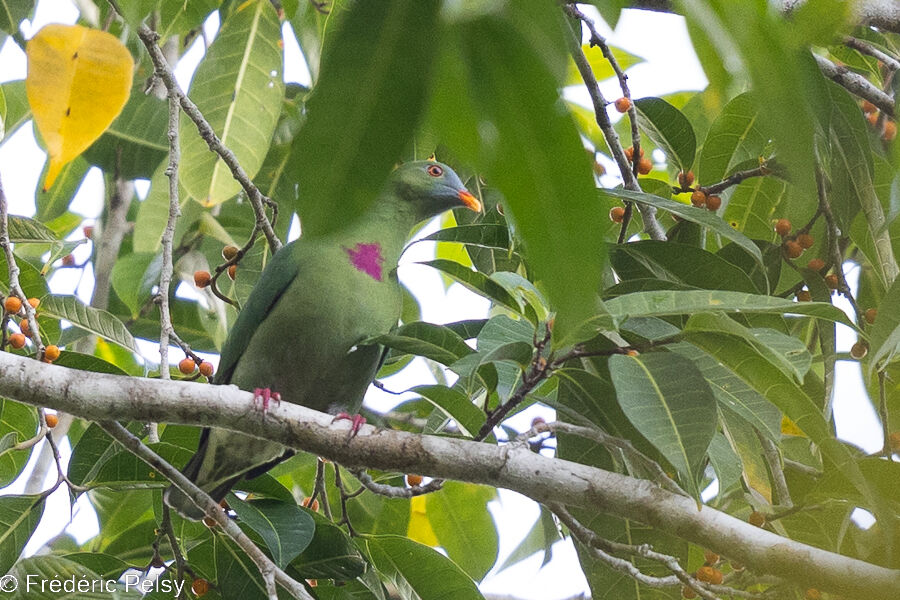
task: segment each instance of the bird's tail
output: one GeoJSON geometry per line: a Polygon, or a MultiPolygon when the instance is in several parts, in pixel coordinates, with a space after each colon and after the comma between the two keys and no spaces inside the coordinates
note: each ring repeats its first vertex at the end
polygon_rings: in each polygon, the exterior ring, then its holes
{"type": "MultiPolygon", "coordinates": [[[[173,485],[165,490],[163,498],[165,503],[183,517],[192,520],[201,520],[205,515],[205,511],[194,503],[188,495],[173,485]]],[[[202,432],[198,449],[182,470],[183,475],[203,489],[204,485],[198,479],[207,454],[210,429],[206,427],[202,432]]],[[[241,479],[239,475],[220,482],[209,490],[204,490],[217,502],[221,502],[234,485],[241,479]]]]}

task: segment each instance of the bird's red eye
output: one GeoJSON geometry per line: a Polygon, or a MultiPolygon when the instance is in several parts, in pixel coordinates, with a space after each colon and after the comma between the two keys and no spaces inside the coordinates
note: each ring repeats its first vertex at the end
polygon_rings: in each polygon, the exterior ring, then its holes
{"type": "Polygon", "coordinates": [[[426,172],[433,177],[439,177],[443,174],[443,170],[441,166],[435,164],[427,166],[426,172]]]}

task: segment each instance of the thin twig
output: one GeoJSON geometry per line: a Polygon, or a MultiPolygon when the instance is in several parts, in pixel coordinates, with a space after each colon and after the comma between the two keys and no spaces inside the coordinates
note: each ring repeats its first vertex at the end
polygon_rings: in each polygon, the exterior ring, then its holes
{"type": "Polygon", "coordinates": [[[891,446],[889,416],[887,402],[887,395],[885,381],[886,375],[884,371],[878,371],[879,397],[879,416],[881,421],[883,434],[883,444],[882,455],[890,460],[892,455],[892,448],[891,446]]]}
{"type": "Polygon", "coordinates": [[[894,104],[894,99],[869,81],[865,77],[850,70],[845,66],[840,66],[821,56],[814,54],[815,59],[822,73],[855,95],[870,102],[881,110],[881,112],[890,117],[894,117],[895,113],[894,104]]]}
{"type": "Polygon", "coordinates": [[[413,486],[409,487],[401,487],[378,483],[364,470],[361,469],[349,470],[359,481],[365,488],[377,494],[392,498],[410,498],[434,492],[442,489],[444,479],[435,479],[424,485],[413,486]]]}
{"type": "Polygon", "coordinates": [[[720,182],[714,184],[709,186],[701,186],[700,189],[708,195],[718,194],[730,187],[737,185],[748,178],[764,176],[771,174],[772,168],[765,163],[756,168],[734,173],[720,182]]]}
{"type": "MultiPolygon", "coordinates": [[[[184,93],[178,84],[170,67],[157,43],[159,35],[142,22],[138,29],[138,35],[144,45],[155,68],[155,72],[165,85],[170,94],[177,98],[185,114],[195,123],[200,135],[207,143],[212,151],[218,154],[245,191],[255,213],[257,226],[262,230],[273,253],[278,251],[282,245],[273,228],[272,224],[266,214],[266,207],[275,204],[265,196],[251,180],[232,151],[225,146],[194,103],[184,93]]],[[[121,11],[114,0],[108,1],[120,15],[121,11]]]]}
{"type": "Polygon", "coordinates": [[[19,277],[20,270],[17,264],[8,232],[8,205],[3,186],[0,180],[0,245],[3,249],[8,268],[9,288],[9,295],[18,297],[21,301],[22,305],[30,331],[30,336],[35,345],[37,358],[43,358],[45,348],[42,341],[35,316],[35,310],[31,306],[26,295],[20,286],[19,277]]]}
{"type": "Polygon", "coordinates": [[[247,555],[256,565],[265,583],[268,597],[272,600],[277,600],[276,582],[296,598],[303,600],[313,600],[302,584],[292,578],[274,564],[270,558],[252,542],[236,523],[229,518],[221,506],[174,467],[145,445],[139,439],[117,422],[106,421],[98,423],[106,432],[139,458],[158,471],[180,490],[189,497],[192,502],[205,511],[206,516],[214,520],[222,529],[247,555]]]}
{"type": "Polygon", "coordinates": [[[873,57],[882,62],[886,67],[892,71],[900,70],[900,59],[887,53],[864,40],[848,36],[843,40],[845,46],[856,50],[863,54],[873,57]]]}
{"type": "Polygon", "coordinates": [[[756,434],[763,451],[763,457],[769,469],[775,489],[775,501],[779,506],[792,507],[793,503],[781,463],[781,458],[778,449],[773,441],[757,431],[756,434]]]}
{"type": "Polygon", "coordinates": [[[516,441],[526,441],[544,432],[560,433],[572,435],[591,440],[612,452],[621,452],[634,462],[641,464],[654,475],[654,480],[662,487],[674,493],[688,496],[676,482],[669,477],[658,463],[633,446],[630,440],[610,435],[595,427],[587,427],[559,421],[547,423],[537,423],[529,430],[519,435],[516,441]]]}
{"type": "MultiPolygon", "coordinates": [[[[629,162],[615,130],[606,111],[607,102],[599,88],[597,80],[581,47],[580,26],[577,32],[572,30],[569,37],[570,52],[591,98],[596,119],[622,176],[625,189],[641,192],[641,188],[629,162]]],[[[666,241],[666,235],[656,218],[656,208],[649,205],[640,205],[638,208],[641,213],[644,224],[644,231],[654,240],[666,241]]],[[[566,4],[564,10],[580,22],[589,20],[574,5],[566,4]]],[[[633,156],[636,163],[639,159],[639,149],[638,154],[633,156]]]]}

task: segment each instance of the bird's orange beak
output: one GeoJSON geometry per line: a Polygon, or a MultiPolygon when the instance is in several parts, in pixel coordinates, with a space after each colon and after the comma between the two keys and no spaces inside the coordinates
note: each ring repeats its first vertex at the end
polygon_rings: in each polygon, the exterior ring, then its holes
{"type": "Polygon", "coordinates": [[[466,190],[458,191],[458,196],[462,203],[468,208],[476,212],[481,212],[483,208],[481,201],[475,196],[466,190]]]}

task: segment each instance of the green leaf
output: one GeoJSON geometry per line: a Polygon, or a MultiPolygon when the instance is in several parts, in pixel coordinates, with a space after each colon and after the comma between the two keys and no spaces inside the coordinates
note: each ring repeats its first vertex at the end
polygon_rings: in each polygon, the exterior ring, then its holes
{"type": "Polygon", "coordinates": [[[706,453],[716,429],[716,400],[709,386],[691,361],[675,354],[656,352],[635,356],[615,355],[609,358],[609,368],[619,404],[633,425],[679,471],[681,483],[695,498],[699,498],[699,482],[703,472],[706,453]]]}
{"type": "Polygon", "coordinates": [[[325,46],[318,80],[307,104],[308,118],[294,141],[290,171],[296,174],[302,200],[298,207],[305,234],[321,234],[344,226],[357,218],[372,204],[394,166],[411,140],[425,104],[426,88],[440,35],[438,13],[441,4],[435,0],[385,0],[355,3],[338,15],[337,23],[325,46]]]}
{"type": "Polygon", "coordinates": [[[249,526],[264,539],[276,565],[283,568],[302,552],[309,544],[313,538],[315,530],[315,522],[309,514],[293,503],[264,499],[246,502],[231,494],[228,499],[229,505],[241,520],[249,526]]]}
{"type": "Polygon", "coordinates": [[[453,261],[442,259],[437,259],[430,261],[426,261],[419,263],[436,269],[447,275],[468,289],[512,311],[519,313],[523,310],[518,302],[507,290],[484,274],[453,261]]]}
{"type": "Polygon", "coordinates": [[[711,185],[722,180],[733,171],[735,166],[747,160],[759,160],[768,141],[767,137],[760,131],[758,120],[758,109],[748,92],[735,97],[726,104],[722,111],[710,127],[700,153],[697,169],[697,178],[705,185],[711,185]]]}
{"type": "MultiPolygon", "coordinates": [[[[197,69],[193,79],[189,94],[223,143],[231,149],[249,177],[253,177],[262,165],[278,119],[284,94],[282,54],[277,42],[281,39],[280,25],[275,9],[266,0],[253,0],[238,7],[225,22],[197,69]]],[[[194,123],[184,115],[180,126],[182,145],[181,182],[191,196],[206,205],[219,204],[238,193],[241,188],[227,167],[197,133],[194,123]]]]}
{"type": "Polygon", "coordinates": [[[900,277],[891,286],[879,304],[877,317],[869,330],[871,350],[871,357],[869,361],[870,369],[883,368],[884,364],[894,361],[900,348],[900,277]]]}
{"type": "Polygon", "coordinates": [[[31,218],[12,215],[9,216],[9,231],[10,241],[14,243],[41,243],[43,244],[57,242],[58,240],[57,236],[43,224],[31,218]]]}
{"type": "Polygon", "coordinates": [[[411,388],[409,391],[419,394],[430,402],[458,424],[463,434],[471,437],[479,431],[486,418],[484,412],[472,403],[466,395],[456,389],[438,385],[422,385],[411,388]]]}
{"type": "Polygon", "coordinates": [[[496,491],[492,488],[466,483],[447,481],[441,490],[425,496],[425,509],[428,520],[440,545],[460,568],[476,581],[481,581],[496,562],[498,550],[498,534],[490,513],[487,509],[487,503],[496,498],[496,491]]]}
{"type": "Polygon", "coordinates": [[[477,166],[505,196],[505,206],[527,251],[527,260],[535,281],[539,281],[557,315],[554,336],[562,334],[594,311],[606,251],[597,232],[603,230],[602,217],[608,207],[597,206],[592,167],[571,117],[559,107],[558,74],[546,61],[550,49],[537,45],[537,41],[572,38],[572,44],[580,44],[569,30],[561,33],[559,16],[554,6],[530,3],[506,3],[504,19],[500,11],[454,24],[454,38],[448,41],[441,64],[442,89],[452,94],[451,99],[432,119],[441,134],[451,133],[447,144],[477,166]],[[464,96],[470,96],[477,111],[457,110],[464,96]],[[471,134],[456,135],[453,130],[461,126],[481,134],[472,139],[471,134]],[[526,33],[519,27],[524,20],[532,24],[533,30],[526,33]],[[461,60],[462,64],[444,69],[447,63],[461,60]]]}
{"type": "Polygon", "coordinates": [[[755,293],[760,291],[742,270],[714,254],[693,246],[667,241],[644,240],[625,244],[610,244],[610,260],[620,280],[647,278],[670,281],[692,287],[704,289],[716,289],[755,293]]]}
{"type": "Polygon", "coordinates": [[[86,305],[73,296],[50,295],[41,299],[40,309],[42,314],[59,319],[65,319],[74,325],[139,354],[135,341],[122,322],[112,314],[86,305]]]}
{"type": "Polygon", "coordinates": [[[136,317],[142,308],[150,298],[152,288],[158,284],[162,266],[162,254],[143,254],[134,252],[120,257],[113,267],[111,279],[113,288],[119,297],[131,311],[132,317],[136,317]]]}
{"type": "Polygon", "coordinates": [[[464,225],[445,228],[422,238],[416,241],[432,241],[455,242],[485,248],[508,250],[510,246],[509,231],[507,227],[503,225],[482,223],[475,225],[464,225]]]}
{"type": "Polygon", "coordinates": [[[82,565],[106,579],[119,579],[120,575],[131,567],[129,564],[115,556],[97,552],[78,552],[65,555],[63,558],[73,561],[82,565]]]}
{"type": "Polygon", "coordinates": [[[376,343],[401,352],[422,356],[448,366],[462,357],[474,352],[457,333],[446,327],[425,322],[414,322],[402,326],[392,334],[385,334],[367,339],[362,343],[369,344],[376,343]]]}
{"type": "Polygon", "coordinates": [[[39,495],[31,495],[25,496],[9,495],[0,497],[0,542],[0,573],[7,573],[16,561],[40,521],[43,511],[45,498],[39,495]]]}
{"type": "Polygon", "coordinates": [[[12,447],[21,442],[29,439],[38,432],[38,418],[36,408],[0,397],[0,488],[7,486],[17,478],[28,462],[32,449],[24,450],[13,450],[12,447]]]}
{"type": "Polygon", "coordinates": [[[776,240],[773,223],[776,213],[782,210],[785,202],[794,190],[789,184],[782,180],[771,177],[756,177],[744,181],[734,188],[722,217],[729,226],[751,238],[771,242],[776,240]]]}
{"type": "Polygon", "coordinates": [[[304,550],[292,561],[290,566],[300,578],[347,580],[360,576],[366,570],[366,562],[348,535],[328,519],[307,509],[302,509],[311,516],[315,522],[315,533],[308,547],[304,550]]]}
{"type": "Polygon", "coordinates": [[[365,536],[361,541],[376,569],[395,586],[401,599],[406,600],[484,600],[474,582],[454,562],[428,547],[399,536],[365,536]]]}
{"type": "Polygon", "coordinates": [[[712,466],[717,476],[719,487],[719,494],[722,495],[733,486],[739,482],[742,471],[742,464],[740,458],[731,447],[726,437],[721,432],[716,432],[712,440],[708,449],[708,455],[712,466]]]}
{"type": "Polygon", "coordinates": [[[2,89],[6,104],[6,112],[4,120],[5,135],[0,142],[7,140],[24,124],[32,118],[30,106],[26,97],[25,84],[25,80],[17,80],[4,83],[0,88],[2,89]]]}
{"type": "Polygon", "coordinates": [[[35,3],[31,0],[0,0],[0,30],[9,34],[16,34],[19,30],[19,25],[22,20],[26,19],[33,10],[35,3]]]}
{"type": "MultiPolygon", "coordinates": [[[[127,484],[131,487],[136,483],[146,487],[162,487],[168,484],[166,479],[134,454],[117,446],[115,453],[103,462],[93,475],[84,481],[85,485],[115,488],[127,484]]],[[[149,445],[153,450],[171,464],[181,467],[190,459],[192,452],[181,447],[160,442],[149,445]]]]}
{"type": "MultiPolygon", "coordinates": [[[[118,117],[84,153],[84,158],[91,164],[98,166],[108,173],[115,173],[123,179],[149,178],[166,157],[169,149],[166,132],[168,119],[168,102],[152,93],[144,93],[145,82],[143,77],[139,77],[138,84],[133,88],[128,101],[118,117]]],[[[196,131],[191,131],[192,137],[197,137],[196,131]]]]}
{"type": "MultiPolygon", "coordinates": [[[[64,214],[68,209],[71,202],[85,177],[90,165],[82,156],[64,165],[49,191],[39,187],[36,193],[36,220],[43,222],[50,221],[64,214]]],[[[40,180],[43,181],[46,170],[46,164],[40,180]]]]}
{"type": "Polygon", "coordinates": [[[544,554],[541,569],[552,559],[552,546],[561,539],[557,526],[553,519],[552,513],[540,504],[540,515],[529,532],[516,548],[512,551],[504,562],[499,568],[498,572],[516,564],[542,550],[544,554]]]}
{"type": "Polygon", "coordinates": [[[696,150],[696,139],[692,126],[683,113],[663,99],[654,97],[648,97],[635,100],[634,104],[639,116],[638,122],[640,127],[652,141],[664,151],[668,160],[675,164],[678,171],[688,171],[693,164],[696,150]]]}
{"type": "MultiPolygon", "coordinates": [[[[135,223],[133,238],[133,248],[135,253],[155,253],[159,251],[162,235],[166,227],[169,213],[169,180],[165,173],[168,163],[163,163],[154,172],[150,180],[150,188],[145,199],[140,202],[135,223]]],[[[187,202],[187,194],[183,184],[179,183],[180,198],[183,202],[187,202]]]]}
{"type": "Polygon", "coordinates": [[[707,227],[713,232],[735,243],[747,252],[761,265],[763,264],[762,254],[756,244],[744,234],[730,226],[717,215],[705,209],[695,207],[655,195],[619,189],[605,189],[604,193],[618,198],[652,206],[669,212],[687,221],[707,227]]]}

